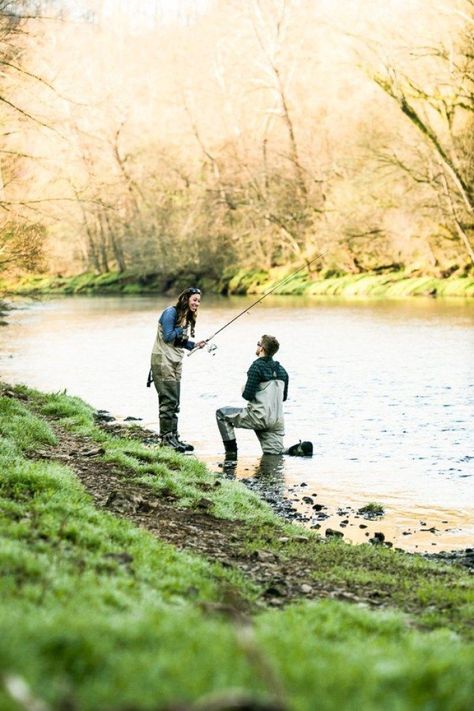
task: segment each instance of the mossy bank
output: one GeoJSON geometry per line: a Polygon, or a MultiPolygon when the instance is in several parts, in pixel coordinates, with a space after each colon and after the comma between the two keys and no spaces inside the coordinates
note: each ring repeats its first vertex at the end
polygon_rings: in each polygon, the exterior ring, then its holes
{"type": "Polygon", "coordinates": [[[227,269],[219,278],[210,278],[200,273],[189,273],[167,276],[157,274],[139,275],[134,273],[110,272],[98,275],[89,272],[69,277],[45,275],[29,275],[0,282],[0,290],[23,295],[100,293],[121,294],[133,294],[178,292],[191,283],[201,287],[204,291],[226,295],[261,294],[271,290],[280,295],[335,296],[346,298],[368,297],[373,298],[401,298],[421,296],[439,297],[474,298],[474,275],[470,273],[456,273],[443,277],[400,271],[389,271],[382,273],[343,274],[330,269],[315,274],[303,270],[292,276],[292,270],[286,267],[278,267],[268,271],[227,269]]]}
{"type": "Polygon", "coordinates": [[[0,621],[0,707],[6,711],[25,709],[246,709],[331,710],[348,709],[471,710],[474,693],[473,576],[456,566],[439,565],[394,550],[366,545],[355,547],[336,541],[324,542],[315,534],[283,522],[243,484],[210,474],[198,460],[158,447],[140,427],[104,428],[86,403],[63,394],[42,394],[25,387],[0,386],[0,555],[2,571],[0,621]]]}

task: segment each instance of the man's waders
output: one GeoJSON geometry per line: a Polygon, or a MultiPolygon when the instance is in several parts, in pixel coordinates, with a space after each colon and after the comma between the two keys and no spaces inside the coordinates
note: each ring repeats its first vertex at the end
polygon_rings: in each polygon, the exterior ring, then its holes
{"type": "Polygon", "coordinates": [[[280,380],[271,380],[260,383],[254,399],[245,408],[227,407],[220,408],[216,412],[217,423],[224,442],[235,441],[235,428],[253,429],[259,440],[264,454],[284,454],[283,442],[284,430],[283,401],[284,383],[280,380]]]}

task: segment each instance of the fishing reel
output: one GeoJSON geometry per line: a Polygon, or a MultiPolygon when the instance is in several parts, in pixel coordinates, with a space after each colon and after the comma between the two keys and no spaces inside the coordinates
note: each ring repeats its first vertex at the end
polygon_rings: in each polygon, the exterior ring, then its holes
{"type": "MultiPolygon", "coordinates": [[[[217,345],[213,343],[208,343],[206,347],[207,352],[211,355],[214,356],[217,349],[217,345]]],[[[186,355],[189,357],[194,353],[202,349],[199,348],[195,348],[186,355]]]]}

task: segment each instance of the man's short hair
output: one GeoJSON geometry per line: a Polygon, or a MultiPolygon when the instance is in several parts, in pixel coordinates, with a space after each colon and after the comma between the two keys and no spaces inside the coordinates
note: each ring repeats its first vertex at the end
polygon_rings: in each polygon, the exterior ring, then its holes
{"type": "Polygon", "coordinates": [[[262,347],[265,351],[267,355],[271,357],[276,354],[279,349],[280,345],[278,341],[274,336],[268,335],[263,335],[261,338],[262,347]]]}

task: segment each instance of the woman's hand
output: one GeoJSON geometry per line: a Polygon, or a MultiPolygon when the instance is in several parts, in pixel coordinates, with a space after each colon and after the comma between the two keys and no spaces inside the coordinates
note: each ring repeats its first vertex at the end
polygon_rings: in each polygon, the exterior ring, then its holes
{"type": "Polygon", "coordinates": [[[196,343],[194,347],[195,349],[199,348],[200,349],[204,348],[206,346],[207,342],[208,341],[204,340],[196,343]]]}

